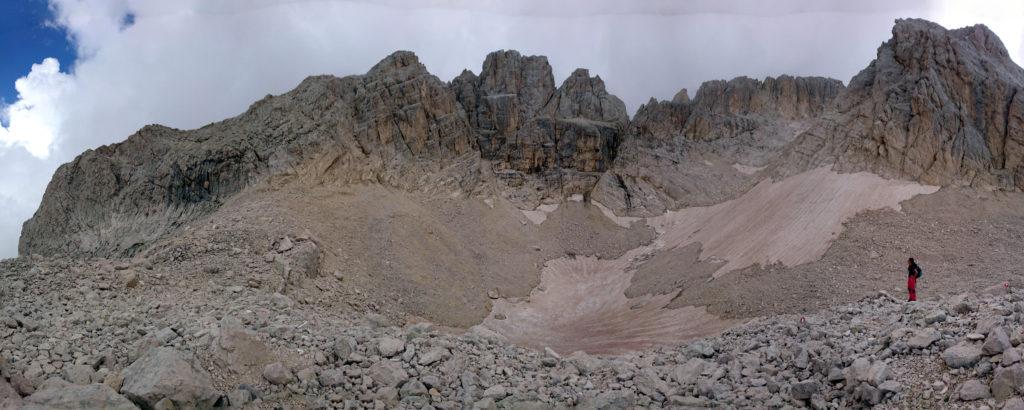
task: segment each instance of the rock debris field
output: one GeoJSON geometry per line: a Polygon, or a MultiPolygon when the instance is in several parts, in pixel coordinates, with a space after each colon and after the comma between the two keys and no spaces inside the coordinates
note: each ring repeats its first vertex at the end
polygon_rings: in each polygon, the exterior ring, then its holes
{"type": "Polygon", "coordinates": [[[187,281],[161,281],[139,267],[90,265],[62,260],[18,260],[2,262],[4,308],[0,323],[0,402],[3,408],[355,408],[670,408],[736,407],[889,408],[1024,408],[1024,362],[1020,362],[1024,339],[1024,291],[1000,285],[983,292],[909,304],[884,292],[807,316],[785,315],[752,319],[715,335],[675,347],[657,347],[616,355],[567,354],[519,347],[481,325],[462,333],[426,323],[396,326],[380,315],[333,316],[310,304],[248,286],[190,288],[187,281]],[[142,290],[161,296],[143,297],[142,290]]]}

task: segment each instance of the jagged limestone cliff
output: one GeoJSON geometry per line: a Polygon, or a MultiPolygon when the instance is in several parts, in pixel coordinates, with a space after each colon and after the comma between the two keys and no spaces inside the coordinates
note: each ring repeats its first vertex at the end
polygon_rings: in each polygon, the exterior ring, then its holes
{"type": "Polygon", "coordinates": [[[788,174],[835,163],[840,171],[868,170],[882,175],[942,185],[959,184],[1010,189],[1024,187],[1024,79],[1024,71],[1013,63],[998,38],[982,25],[950,31],[923,20],[899,20],[874,61],[845,87],[837,80],[815,77],[741,78],[704,83],[692,99],[684,89],[671,101],[650,101],[630,119],[621,100],[609,93],[600,77],[578,68],[557,89],[547,58],[500,50],[487,56],[479,76],[467,70],[447,84],[429,73],[412,52],[395,52],[363,75],[310,77],[289,93],[260,100],[240,116],[188,132],[149,125],[123,142],[88,151],[56,171],[37,213],[24,225],[19,253],[107,255],[128,255],[179,226],[218,207],[221,202],[249,186],[283,178],[318,184],[372,183],[409,190],[499,194],[526,209],[581,193],[620,214],[653,215],[678,207],[714,204],[734,197],[767,175],[788,174]]]}

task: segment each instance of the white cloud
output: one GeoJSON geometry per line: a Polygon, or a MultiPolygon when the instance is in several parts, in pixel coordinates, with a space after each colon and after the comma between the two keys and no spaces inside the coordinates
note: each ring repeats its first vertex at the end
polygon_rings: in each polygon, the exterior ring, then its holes
{"type": "Polygon", "coordinates": [[[14,82],[18,95],[18,101],[4,108],[3,118],[8,127],[0,127],[0,142],[7,150],[13,146],[20,146],[36,157],[45,158],[49,156],[51,145],[59,131],[60,118],[59,107],[62,99],[72,85],[70,76],[60,71],[59,62],[53,58],[47,58],[42,63],[32,65],[30,73],[14,82]]]}
{"type": "MultiPolygon", "coordinates": [[[[765,6],[746,1],[589,1],[407,0],[359,1],[248,0],[50,0],[56,15],[52,23],[67,30],[80,56],[68,73],[61,73],[54,59],[36,65],[18,84],[19,100],[4,109],[7,123],[0,135],[0,207],[0,256],[13,255],[21,221],[32,214],[54,169],[84,150],[123,139],[145,124],[158,123],[180,128],[193,128],[234,115],[265,94],[286,92],[308,75],[328,73],[338,75],[361,73],[397,48],[415,51],[430,70],[447,81],[466,68],[478,71],[486,53],[502,48],[549,56],[558,82],[577,67],[586,67],[606,80],[609,88],[633,110],[652,96],[666,100],[683,86],[694,90],[702,81],[744,75],[759,77],[782,74],[825,75],[847,80],[871,60],[878,45],[888,37],[894,18],[913,16],[932,18],[951,15],[983,23],[990,17],[998,34],[1019,35],[1024,17],[949,8],[945,2],[894,1],[778,1],[765,6]],[[125,25],[130,14],[135,24],[125,25]]],[[[1010,49],[1020,62],[1020,50],[1010,49]]]]}

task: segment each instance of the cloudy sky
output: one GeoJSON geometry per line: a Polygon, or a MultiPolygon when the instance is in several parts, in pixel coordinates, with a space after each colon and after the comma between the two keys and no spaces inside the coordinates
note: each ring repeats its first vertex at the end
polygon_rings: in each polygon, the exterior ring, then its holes
{"type": "Polygon", "coordinates": [[[755,77],[784,74],[829,76],[846,81],[871,60],[878,45],[889,37],[893,20],[902,17],[924,17],[951,28],[984,22],[1001,37],[1018,65],[1024,58],[1024,3],[1019,0],[976,1],[795,1],[633,1],[587,0],[568,1],[430,0],[422,1],[294,0],[10,0],[0,8],[0,111],[0,258],[15,255],[21,223],[32,215],[55,168],[86,149],[120,141],[145,124],[154,123],[189,129],[238,114],[261,96],[285,92],[310,74],[362,74],[378,60],[397,49],[413,50],[437,76],[448,81],[466,67],[478,73],[485,54],[495,49],[517,49],[526,54],[548,55],[558,83],[577,67],[585,67],[604,78],[611,92],[623,98],[631,112],[651,97],[668,99],[684,86],[693,92],[702,81],[743,75],[755,77]]]}

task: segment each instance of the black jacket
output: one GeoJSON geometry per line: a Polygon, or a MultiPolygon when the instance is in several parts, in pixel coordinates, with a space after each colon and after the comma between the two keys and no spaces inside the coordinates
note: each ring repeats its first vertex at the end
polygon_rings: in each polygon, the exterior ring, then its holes
{"type": "Polygon", "coordinates": [[[915,263],[914,263],[908,266],[908,276],[916,276],[914,277],[919,278],[923,275],[921,268],[915,263]]]}

